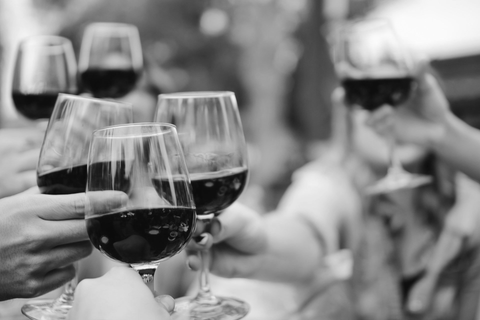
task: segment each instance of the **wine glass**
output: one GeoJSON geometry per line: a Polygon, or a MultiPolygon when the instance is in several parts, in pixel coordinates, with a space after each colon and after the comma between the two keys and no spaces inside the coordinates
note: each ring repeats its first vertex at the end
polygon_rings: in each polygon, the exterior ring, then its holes
{"type": "Polygon", "coordinates": [[[55,105],[58,93],[64,93],[77,94],[77,68],[75,56],[71,42],[67,39],[60,36],[42,35],[29,37],[21,41],[17,49],[12,84],[12,98],[17,111],[28,119],[49,119],[55,105]]]}
{"type": "MultiPolygon", "coordinates": [[[[85,192],[87,180],[87,160],[88,152],[92,139],[94,130],[114,124],[132,123],[132,105],[114,101],[110,101],[67,94],[59,94],[56,104],[48,124],[40,154],[37,169],[37,183],[41,193],[46,194],[68,194],[85,192]]],[[[60,297],[55,300],[34,300],[30,301],[22,307],[22,311],[28,318],[38,320],[53,320],[66,319],[74,299],[74,291],[78,280],[75,278],[66,284],[63,292],[60,297]]]]}
{"type": "MultiPolygon", "coordinates": [[[[353,107],[359,107],[368,111],[372,111],[384,105],[395,107],[400,106],[407,101],[416,85],[415,72],[411,55],[398,39],[390,23],[386,20],[374,18],[354,21],[346,25],[341,31],[333,56],[335,67],[345,91],[345,99],[348,106],[353,107]]],[[[404,170],[395,152],[395,141],[392,137],[388,137],[389,147],[389,167],[386,176],[367,188],[367,194],[385,193],[404,188],[414,188],[432,182],[431,176],[410,173],[404,170]]]]}
{"type": "Polygon", "coordinates": [[[114,260],[128,264],[140,274],[147,285],[153,290],[153,277],[156,269],[160,262],[177,254],[184,248],[194,233],[196,222],[195,204],[193,198],[189,176],[175,126],[170,124],[150,123],[137,123],[137,124],[113,126],[95,131],[89,155],[88,166],[87,199],[91,200],[104,194],[123,193],[125,197],[124,205],[116,208],[97,208],[93,205],[87,205],[86,216],[86,227],[91,242],[101,253],[114,260]]]}
{"type": "Polygon", "coordinates": [[[136,26],[128,24],[118,23],[92,23],[87,26],[84,32],[81,45],[79,59],[79,66],[80,80],[83,91],[90,93],[95,97],[102,98],[118,98],[124,96],[133,90],[142,71],[143,65],[142,50],[139,32],[136,26]]]}
{"type": "MultiPolygon", "coordinates": [[[[234,92],[185,92],[185,93],[160,94],[154,121],[172,123],[176,125],[190,175],[197,212],[197,218],[208,224],[214,216],[218,215],[240,197],[247,183],[248,171],[246,144],[234,92]]],[[[173,319],[179,319],[185,317],[197,319],[239,319],[245,316],[249,310],[249,305],[243,301],[233,298],[216,296],[211,293],[209,285],[208,251],[201,251],[202,267],[199,277],[200,287],[198,294],[194,297],[184,297],[177,299],[173,319]]]]}

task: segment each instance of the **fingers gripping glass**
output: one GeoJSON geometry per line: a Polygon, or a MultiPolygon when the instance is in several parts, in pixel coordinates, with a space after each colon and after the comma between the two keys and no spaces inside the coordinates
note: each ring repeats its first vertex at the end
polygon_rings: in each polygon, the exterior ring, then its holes
{"type": "MultiPolygon", "coordinates": [[[[172,123],[176,125],[190,175],[197,212],[198,219],[209,223],[214,216],[219,214],[237,200],[245,188],[248,178],[248,169],[246,147],[243,130],[235,97],[232,92],[188,92],[186,93],[162,94],[159,98],[155,117],[155,121],[172,123]]],[[[175,312],[171,317],[178,319],[190,318],[195,319],[208,319],[227,320],[240,319],[248,313],[250,307],[244,302],[235,298],[215,296],[210,290],[208,262],[209,263],[208,251],[201,251],[202,267],[199,275],[200,289],[196,297],[184,297],[176,300],[175,312]]]]}
{"type": "Polygon", "coordinates": [[[89,155],[88,166],[86,225],[90,241],[101,253],[114,260],[128,264],[140,274],[147,285],[153,290],[153,277],[156,269],[160,262],[177,254],[184,248],[194,233],[196,219],[195,206],[189,176],[175,127],[169,124],[147,123],[139,123],[130,125],[108,127],[95,132],[89,155]],[[99,199],[115,196],[123,197],[122,203],[115,206],[97,205],[99,199]]]}
{"type": "MultiPolygon", "coordinates": [[[[66,94],[59,94],[56,104],[49,122],[41,150],[37,170],[37,183],[41,193],[53,195],[79,193],[85,192],[87,180],[87,156],[93,135],[93,131],[106,126],[132,122],[132,109],[131,105],[113,101],[109,101],[66,94]]],[[[63,292],[57,300],[33,300],[23,306],[22,311],[28,318],[38,320],[53,320],[66,319],[74,299],[74,291],[78,280],[75,278],[66,284],[63,292]]]]}
{"type": "MultiPolygon", "coordinates": [[[[389,105],[395,107],[400,106],[408,100],[415,84],[413,62],[405,47],[401,45],[388,21],[380,19],[368,19],[353,22],[341,30],[340,35],[334,47],[333,57],[337,73],[341,80],[345,93],[346,103],[350,106],[355,106],[372,111],[384,105],[389,105]]],[[[368,188],[367,193],[372,194],[382,193],[404,188],[414,188],[431,182],[433,177],[410,173],[404,170],[395,152],[395,139],[389,136],[388,141],[390,145],[390,162],[387,175],[372,186],[368,188]]]]}

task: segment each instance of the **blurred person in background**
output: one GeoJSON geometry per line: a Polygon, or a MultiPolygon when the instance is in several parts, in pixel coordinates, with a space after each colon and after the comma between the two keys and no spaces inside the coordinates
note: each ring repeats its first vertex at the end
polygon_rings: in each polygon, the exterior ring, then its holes
{"type": "MultiPolygon", "coordinates": [[[[406,189],[376,196],[366,196],[365,188],[385,174],[388,164],[388,147],[381,137],[366,125],[368,115],[365,111],[347,108],[343,102],[343,90],[337,89],[333,95],[334,128],[332,139],[321,147],[317,158],[294,173],[293,181],[274,212],[261,216],[246,207],[236,205],[218,216],[210,231],[213,237],[211,272],[222,277],[233,278],[247,278],[256,280],[214,278],[210,283],[215,293],[239,297],[250,303],[253,309],[246,319],[397,319],[416,317],[431,319],[475,319],[480,293],[480,234],[475,231],[480,221],[480,186],[442,161],[428,149],[414,145],[403,144],[398,146],[398,154],[407,171],[427,174],[433,176],[433,183],[414,189],[406,189]]],[[[194,270],[199,266],[196,256],[191,253],[189,263],[194,270]]],[[[200,249],[198,245],[191,244],[191,248],[200,249]]],[[[426,94],[420,90],[418,96],[426,94]]]]}

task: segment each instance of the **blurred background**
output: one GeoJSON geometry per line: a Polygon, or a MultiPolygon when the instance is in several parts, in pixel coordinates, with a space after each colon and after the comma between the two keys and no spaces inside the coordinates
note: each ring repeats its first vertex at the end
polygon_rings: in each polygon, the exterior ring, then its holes
{"type": "MultiPolygon", "coordinates": [[[[18,42],[27,36],[37,34],[59,34],[72,40],[77,56],[83,29],[90,22],[124,22],[134,24],[139,28],[144,51],[146,69],[137,89],[155,95],[162,92],[205,90],[230,90],[236,93],[250,150],[252,169],[250,185],[256,196],[250,198],[258,208],[267,211],[275,206],[284,189],[288,185],[291,172],[311,158],[317,144],[330,137],[330,94],[338,84],[329,55],[328,38],[342,22],[362,16],[379,16],[389,18],[403,41],[419,54],[428,57],[442,79],[454,111],[464,120],[476,126],[480,126],[480,114],[477,110],[480,100],[480,21],[480,1],[474,0],[189,0],[0,0],[1,92],[1,124],[5,127],[24,120],[15,111],[9,94],[14,53],[18,42]]],[[[150,107],[137,105],[137,109],[140,120],[148,119],[150,107]]]]}
{"type": "MultiPolygon", "coordinates": [[[[418,53],[429,58],[442,79],[453,109],[463,120],[480,127],[480,114],[477,108],[480,101],[480,58],[480,1],[474,0],[196,0],[0,0],[1,100],[1,125],[8,126],[23,120],[13,108],[9,89],[15,48],[21,39],[33,34],[58,34],[72,39],[77,55],[83,30],[86,24],[99,21],[132,23],[139,27],[147,69],[138,88],[156,95],[162,92],[205,90],[232,90],[237,95],[247,139],[251,147],[252,174],[250,184],[255,190],[259,208],[267,211],[275,206],[289,180],[292,171],[309,160],[317,142],[328,139],[330,132],[330,93],[338,84],[329,55],[328,38],[343,21],[363,16],[389,17],[403,41],[418,53]]],[[[140,115],[148,119],[148,109],[140,115]]]]}

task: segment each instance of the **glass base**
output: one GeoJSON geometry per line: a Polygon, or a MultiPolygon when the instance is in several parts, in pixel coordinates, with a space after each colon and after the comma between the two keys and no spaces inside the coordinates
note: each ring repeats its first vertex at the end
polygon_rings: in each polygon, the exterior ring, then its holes
{"type": "Polygon", "coordinates": [[[33,300],[22,306],[21,312],[28,318],[32,320],[66,320],[68,316],[68,313],[72,306],[72,303],[58,303],[57,304],[58,300],[33,300]]]}
{"type": "Polygon", "coordinates": [[[368,195],[372,195],[392,192],[397,190],[406,189],[410,189],[419,187],[432,182],[433,181],[433,177],[427,175],[413,174],[406,172],[397,172],[393,173],[390,173],[384,178],[376,182],[374,185],[367,187],[366,192],[368,195]]]}
{"type": "Polygon", "coordinates": [[[248,313],[251,307],[245,302],[234,298],[226,297],[213,297],[212,300],[206,301],[201,301],[194,297],[183,297],[175,300],[175,309],[172,315],[172,320],[184,320],[188,319],[193,320],[234,320],[244,318],[248,313]]]}

